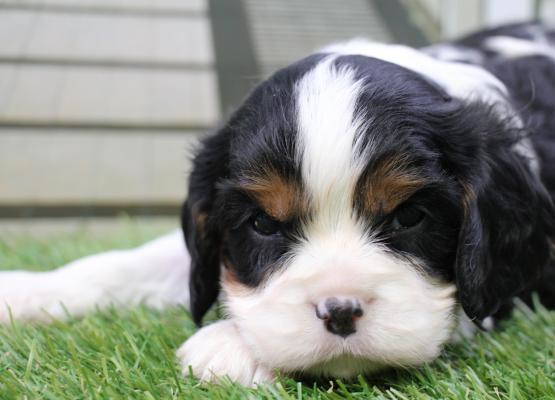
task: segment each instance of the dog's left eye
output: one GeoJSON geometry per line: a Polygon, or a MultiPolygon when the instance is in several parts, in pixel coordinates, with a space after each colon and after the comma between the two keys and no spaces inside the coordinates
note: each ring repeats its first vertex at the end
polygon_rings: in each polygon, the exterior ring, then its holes
{"type": "Polygon", "coordinates": [[[392,224],[395,229],[400,229],[409,228],[417,225],[425,218],[425,213],[420,209],[416,207],[412,206],[404,206],[395,212],[392,224]]]}
{"type": "Polygon", "coordinates": [[[275,234],[279,232],[281,227],[280,222],[273,219],[266,214],[261,212],[255,216],[252,222],[252,225],[255,231],[262,235],[266,236],[275,234]]]}

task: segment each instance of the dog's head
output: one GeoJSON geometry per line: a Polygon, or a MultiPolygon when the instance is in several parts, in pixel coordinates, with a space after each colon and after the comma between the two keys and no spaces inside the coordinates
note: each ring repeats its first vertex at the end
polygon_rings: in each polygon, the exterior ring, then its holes
{"type": "Polygon", "coordinates": [[[371,371],[386,365],[412,365],[433,359],[453,333],[459,303],[470,318],[478,323],[496,312],[535,279],[549,258],[549,237],[553,232],[553,206],[534,170],[534,161],[517,117],[511,114],[502,83],[476,67],[436,61],[408,48],[356,43],[329,49],[283,69],[258,86],[221,129],[203,142],[190,179],[189,197],[183,208],[183,225],[192,260],[191,310],[198,324],[223,287],[227,312],[235,319],[241,334],[263,364],[286,371],[304,371],[345,376],[371,371]]]}

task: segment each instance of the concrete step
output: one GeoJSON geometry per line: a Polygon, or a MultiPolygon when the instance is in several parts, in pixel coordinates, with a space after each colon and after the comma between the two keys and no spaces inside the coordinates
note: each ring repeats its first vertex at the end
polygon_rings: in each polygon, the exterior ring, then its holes
{"type": "Polygon", "coordinates": [[[135,63],[157,66],[157,64],[187,67],[211,67],[214,61],[209,21],[207,17],[203,15],[187,18],[169,15],[164,18],[152,18],[147,15],[141,16],[127,15],[123,13],[105,14],[81,14],[49,13],[39,9],[33,10],[14,10],[2,12],[0,19],[0,61],[69,63],[77,61],[113,64],[122,63],[130,64],[135,63]]]}
{"type": "Polygon", "coordinates": [[[27,204],[42,205],[123,204],[179,204],[185,196],[187,178],[190,167],[190,156],[201,132],[174,133],[170,132],[142,131],[127,132],[103,130],[48,130],[18,129],[12,131],[4,128],[0,130],[0,206],[27,204]]]}
{"type": "Polygon", "coordinates": [[[206,0],[107,0],[10,0],[0,0],[0,7],[19,8],[23,8],[60,9],[81,11],[89,13],[96,11],[109,12],[117,11],[121,12],[144,11],[152,12],[159,11],[168,11],[197,12],[206,12],[207,4],[206,0]]]}
{"type": "Polygon", "coordinates": [[[218,119],[219,111],[216,76],[213,71],[196,71],[137,69],[67,67],[42,65],[0,65],[0,125],[39,125],[43,124],[120,125],[130,124],[148,127],[150,125],[162,125],[190,127],[204,127],[212,125],[218,119]]]}

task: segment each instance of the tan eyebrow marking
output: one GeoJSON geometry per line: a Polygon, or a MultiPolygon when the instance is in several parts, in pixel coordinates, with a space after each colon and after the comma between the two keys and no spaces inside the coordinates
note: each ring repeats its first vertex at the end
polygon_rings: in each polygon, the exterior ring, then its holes
{"type": "Polygon", "coordinates": [[[363,207],[375,214],[382,213],[390,213],[399,205],[406,200],[417,190],[425,185],[426,179],[420,175],[413,169],[407,168],[407,158],[402,155],[396,155],[383,158],[376,165],[362,180],[359,184],[359,192],[362,193],[362,201],[363,207]]]}
{"type": "Polygon", "coordinates": [[[255,199],[265,212],[273,218],[279,221],[285,221],[296,215],[299,215],[306,208],[303,194],[299,184],[291,181],[280,175],[272,169],[259,175],[248,177],[245,183],[241,184],[242,189],[255,199]]]}

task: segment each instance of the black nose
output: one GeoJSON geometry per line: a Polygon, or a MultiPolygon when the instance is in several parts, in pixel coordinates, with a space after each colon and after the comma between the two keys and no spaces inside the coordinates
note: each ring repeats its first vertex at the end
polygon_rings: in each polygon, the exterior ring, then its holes
{"type": "Polygon", "coordinates": [[[334,297],[327,298],[319,302],[316,308],[316,313],[317,317],[323,320],[327,330],[335,334],[345,337],[356,332],[355,326],[356,324],[356,320],[363,315],[363,311],[358,300],[354,298],[339,299],[334,297]]]}

